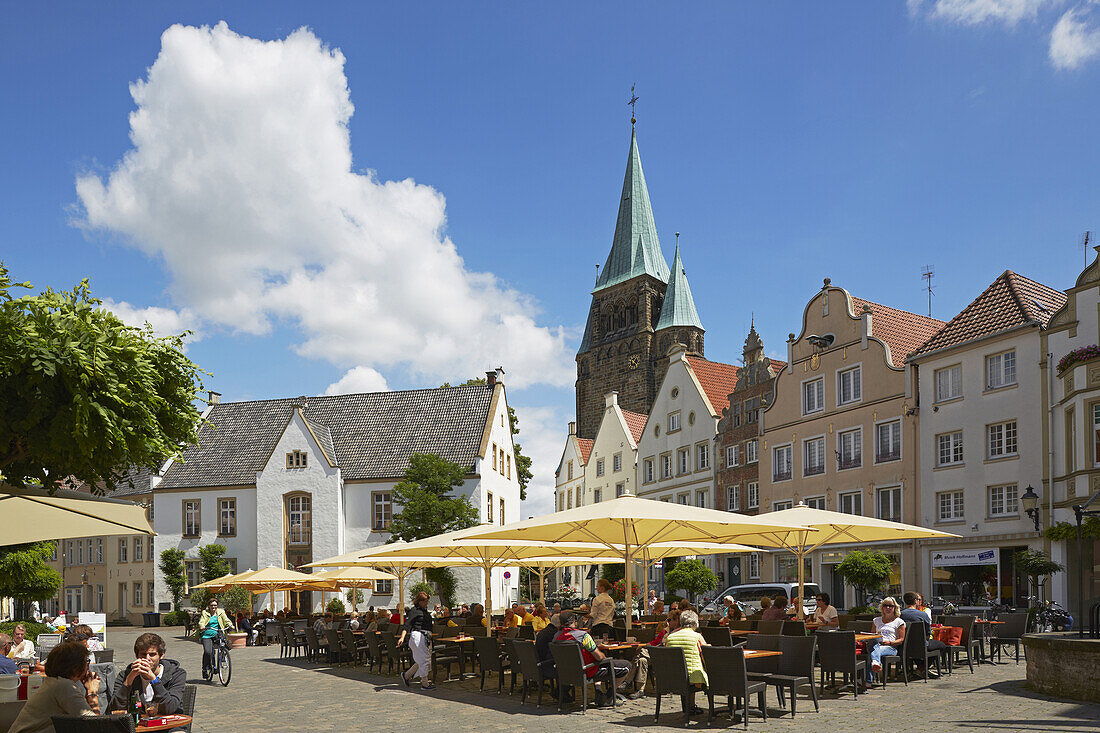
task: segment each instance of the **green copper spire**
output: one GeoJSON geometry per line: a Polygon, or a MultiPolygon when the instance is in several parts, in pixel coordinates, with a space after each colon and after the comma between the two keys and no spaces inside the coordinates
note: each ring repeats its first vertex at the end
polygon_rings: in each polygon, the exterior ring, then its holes
{"type": "Polygon", "coordinates": [[[704,330],[699,318],[685,271],[682,264],[679,247],[677,242],[671,275],[669,280],[656,330],[672,327],[693,327],[704,330]]]}
{"type": "Polygon", "coordinates": [[[667,282],[669,277],[668,265],[662,254],[639,154],[635,135],[632,128],[630,148],[623,188],[612,247],[604,267],[601,271],[593,292],[647,274],[663,282],[667,282]]]}

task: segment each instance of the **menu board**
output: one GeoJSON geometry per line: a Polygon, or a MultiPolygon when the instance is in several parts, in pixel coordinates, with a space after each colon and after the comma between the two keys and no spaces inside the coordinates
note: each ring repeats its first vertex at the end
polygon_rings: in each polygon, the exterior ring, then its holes
{"type": "Polygon", "coordinates": [[[106,613],[79,612],[78,617],[78,623],[88,625],[99,640],[106,647],[106,613]]]}

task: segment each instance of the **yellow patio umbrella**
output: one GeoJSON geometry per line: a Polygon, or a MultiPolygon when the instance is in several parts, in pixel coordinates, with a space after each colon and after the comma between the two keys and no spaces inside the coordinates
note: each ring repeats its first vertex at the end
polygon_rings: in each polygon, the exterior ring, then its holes
{"type": "Polygon", "coordinates": [[[801,529],[790,531],[772,531],[767,538],[773,546],[788,550],[795,555],[798,571],[798,619],[804,619],[803,601],[804,591],[804,559],[808,554],[825,545],[852,543],[863,543],[929,538],[953,538],[959,536],[950,533],[876,518],[812,508],[801,502],[792,508],[757,515],[763,519],[800,525],[817,531],[811,532],[801,529]]]}
{"type": "Polygon", "coordinates": [[[380,571],[367,567],[342,567],[323,571],[312,575],[312,577],[332,582],[338,588],[352,589],[351,599],[352,611],[356,611],[357,591],[363,588],[372,588],[375,580],[397,580],[396,575],[380,571]]]}
{"type": "Polygon", "coordinates": [[[236,576],[223,581],[223,587],[236,586],[242,586],[253,592],[271,592],[271,607],[274,608],[274,593],[278,591],[317,590],[332,590],[334,586],[330,581],[319,580],[308,574],[289,569],[273,566],[269,566],[263,569],[239,574],[246,577],[236,576]]]}
{"type": "Polygon", "coordinates": [[[155,534],[146,517],[146,508],[129,501],[95,496],[87,493],[58,488],[53,494],[43,489],[14,487],[3,483],[0,487],[0,515],[9,519],[0,526],[0,546],[96,535],[111,535],[155,534]]]}
{"type": "MultiPolygon", "coordinates": [[[[629,568],[636,554],[657,543],[684,542],[764,544],[774,546],[775,539],[767,533],[801,530],[811,534],[814,529],[780,520],[639,498],[627,493],[614,499],[541,516],[504,526],[479,528],[476,539],[499,539],[547,543],[549,547],[559,543],[596,542],[613,551],[621,547],[624,561],[629,568]]],[[[626,629],[630,630],[631,616],[627,614],[626,629]]]]}

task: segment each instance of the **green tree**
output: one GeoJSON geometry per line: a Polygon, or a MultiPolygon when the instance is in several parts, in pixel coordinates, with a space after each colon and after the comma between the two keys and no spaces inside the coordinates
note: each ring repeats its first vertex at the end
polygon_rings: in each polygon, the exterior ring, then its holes
{"type": "Polygon", "coordinates": [[[604,564],[600,566],[600,578],[605,579],[613,583],[623,579],[625,576],[624,565],[612,563],[610,564],[604,564]]]}
{"type": "Polygon", "coordinates": [[[176,455],[182,446],[195,442],[199,414],[193,402],[201,387],[201,370],[182,353],[182,336],[156,337],[150,327],[130,328],[92,296],[86,279],[71,291],[16,295],[13,289],[31,289],[30,283],[14,283],[0,262],[0,476],[18,486],[39,485],[52,489],[63,483],[83,482],[99,493],[112,490],[134,466],[158,467],[164,457],[176,455]]]}
{"type": "Polygon", "coordinates": [[[464,483],[462,467],[437,455],[416,453],[411,458],[403,480],[393,487],[393,502],[401,507],[401,511],[393,517],[390,526],[391,542],[399,540],[410,541],[475,526],[479,518],[477,510],[465,496],[453,497],[451,491],[464,483]]]}
{"type": "Polygon", "coordinates": [[[889,580],[893,562],[884,553],[855,550],[849,553],[835,569],[838,574],[850,584],[856,587],[858,592],[857,607],[864,598],[866,593],[881,590],[889,580]]]}
{"type": "Polygon", "coordinates": [[[666,583],[669,589],[683,589],[692,597],[700,595],[717,587],[718,580],[716,574],[701,561],[697,559],[679,561],[665,576],[666,583]]]}
{"type": "Polygon", "coordinates": [[[435,587],[434,595],[438,596],[443,604],[449,606],[454,606],[456,601],[457,580],[453,572],[450,568],[443,567],[439,568],[427,568],[424,572],[426,581],[435,587]]]}
{"type": "Polygon", "coordinates": [[[172,599],[174,611],[180,611],[181,600],[186,586],[185,553],[177,548],[167,548],[160,554],[159,568],[172,599]]]}
{"type": "Polygon", "coordinates": [[[356,588],[354,589],[348,589],[345,594],[345,596],[349,604],[355,605],[362,604],[365,600],[365,595],[361,589],[356,588]]]}
{"type": "Polygon", "coordinates": [[[207,588],[199,588],[197,589],[192,589],[189,599],[193,608],[200,610],[204,609],[207,605],[211,597],[216,597],[216,594],[211,593],[207,588]]]}
{"type": "Polygon", "coordinates": [[[428,583],[424,581],[420,581],[411,585],[408,590],[409,596],[409,604],[412,605],[417,594],[421,592],[426,592],[430,597],[434,592],[432,586],[428,583]]]}
{"type": "Polygon", "coordinates": [[[201,569],[201,576],[204,583],[224,576],[230,572],[230,568],[224,557],[227,550],[226,546],[219,544],[210,544],[198,547],[201,569]]]}
{"type": "MultiPolygon", "coordinates": [[[[59,573],[46,563],[54,553],[57,546],[52,540],[27,544],[0,546],[0,597],[9,597],[25,603],[47,600],[56,596],[62,584],[62,579],[59,573]]],[[[7,521],[15,521],[10,516],[7,521]]]]}
{"type": "Polygon", "coordinates": [[[239,586],[232,586],[218,594],[220,606],[223,607],[227,614],[231,615],[252,609],[252,599],[251,594],[246,588],[239,586]]]}
{"type": "Polygon", "coordinates": [[[338,597],[333,597],[327,604],[325,609],[326,611],[337,615],[345,613],[346,608],[342,600],[338,597]]]}
{"type": "Polygon", "coordinates": [[[1015,566],[1018,571],[1023,573],[1031,579],[1032,587],[1038,595],[1039,583],[1039,577],[1050,575],[1054,573],[1064,571],[1064,566],[1048,558],[1046,554],[1038,550],[1018,550],[1013,557],[1015,566]]]}

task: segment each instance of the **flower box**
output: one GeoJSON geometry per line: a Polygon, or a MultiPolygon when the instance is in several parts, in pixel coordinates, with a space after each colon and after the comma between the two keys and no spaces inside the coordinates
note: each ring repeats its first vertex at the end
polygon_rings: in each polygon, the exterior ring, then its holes
{"type": "Polygon", "coordinates": [[[227,633],[226,636],[231,649],[245,648],[247,640],[247,633],[227,633]]]}

